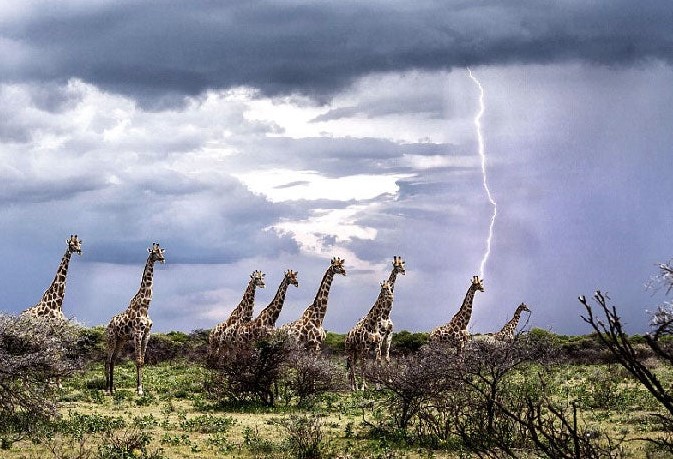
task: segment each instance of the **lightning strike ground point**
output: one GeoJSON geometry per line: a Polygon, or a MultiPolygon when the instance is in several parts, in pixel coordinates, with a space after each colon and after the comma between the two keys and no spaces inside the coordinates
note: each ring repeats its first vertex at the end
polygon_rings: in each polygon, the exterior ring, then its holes
{"type": "Polygon", "coordinates": [[[493,211],[490,222],[488,237],[486,243],[486,249],[480,264],[479,275],[482,280],[484,277],[484,271],[485,265],[489,257],[491,250],[491,245],[493,234],[493,230],[497,214],[497,204],[493,198],[487,183],[486,164],[486,157],[481,122],[482,117],[485,111],[484,94],[483,88],[479,81],[472,73],[469,67],[467,69],[470,79],[475,83],[479,90],[479,110],[474,119],[478,141],[478,153],[481,159],[481,165],[483,182],[483,186],[486,192],[488,200],[493,207],[493,211]]]}

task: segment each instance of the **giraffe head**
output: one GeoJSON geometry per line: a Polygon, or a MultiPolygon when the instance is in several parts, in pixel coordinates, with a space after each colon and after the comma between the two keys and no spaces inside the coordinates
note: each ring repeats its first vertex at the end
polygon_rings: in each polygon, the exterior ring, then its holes
{"type": "Polygon", "coordinates": [[[285,277],[290,285],[294,285],[296,287],[300,286],[299,285],[297,277],[298,273],[298,272],[288,269],[285,274],[285,277]]]}
{"type": "Polygon", "coordinates": [[[70,239],[66,239],[66,243],[68,244],[68,251],[71,253],[76,253],[81,256],[82,250],[81,246],[82,242],[83,241],[79,239],[77,235],[70,235],[70,239]]]}
{"type": "Polygon", "coordinates": [[[472,288],[479,291],[484,292],[484,290],[483,279],[479,279],[479,277],[477,276],[473,276],[472,279],[472,288]]]}
{"type": "Polygon", "coordinates": [[[517,310],[519,313],[524,311],[529,312],[531,312],[529,308],[526,304],[522,302],[518,307],[517,310]]]}
{"type": "Polygon", "coordinates": [[[383,297],[388,299],[393,297],[393,291],[391,285],[388,281],[389,280],[384,280],[386,281],[381,282],[381,292],[383,297]]]}
{"type": "Polygon", "coordinates": [[[345,260],[338,257],[334,257],[331,261],[331,268],[333,273],[336,274],[346,275],[346,271],[344,266],[345,260]]]}
{"type": "Polygon", "coordinates": [[[265,274],[258,270],[254,270],[250,277],[251,277],[252,280],[255,287],[264,288],[265,286],[265,282],[264,280],[265,274]]]}
{"type": "Polygon", "coordinates": [[[153,243],[152,247],[147,249],[149,254],[150,260],[152,263],[156,262],[165,263],[164,253],[165,249],[160,247],[159,243],[153,243]]]}
{"type": "Polygon", "coordinates": [[[393,269],[396,273],[400,274],[405,275],[405,262],[402,258],[398,256],[394,256],[393,261],[393,269]]]}

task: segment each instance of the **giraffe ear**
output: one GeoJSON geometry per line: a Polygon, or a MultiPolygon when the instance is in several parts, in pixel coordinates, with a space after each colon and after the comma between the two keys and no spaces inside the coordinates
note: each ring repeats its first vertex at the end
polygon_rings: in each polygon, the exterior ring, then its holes
{"type": "Polygon", "coordinates": [[[153,250],[149,248],[147,249],[148,253],[151,253],[152,251],[153,250]]]}

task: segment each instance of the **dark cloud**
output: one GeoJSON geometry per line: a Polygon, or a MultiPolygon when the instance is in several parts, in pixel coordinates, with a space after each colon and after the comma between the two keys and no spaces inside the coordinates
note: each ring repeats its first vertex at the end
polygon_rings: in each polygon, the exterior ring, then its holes
{"type": "Polygon", "coordinates": [[[205,1],[184,3],[149,2],[75,6],[63,9],[35,7],[3,24],[0,32],[10,54],[27,53],[30,57],[7,55],[7,67],[0,67],[0,78],[6,81],[27,80],[62,81],[74,76],[114,91],[133,95],[145,105],[174,103],[184,95],[195,95],[208,88],[226,88],[244,85],[259,88],[266,95],[298,92],[321,98],[330,96],[362,75],[379,72],[517,63],[544,63],[576,60],[609,65],[627,65],[646,59],[661,59],[670,63],[673,53],[673,8],[669,1],[640,2],[616,1],[541,4],[533,1],[501,2],[492,1],[451,3],[430,1],[418,3],[304,3],[257,1],[238,4],[205,1]]]}

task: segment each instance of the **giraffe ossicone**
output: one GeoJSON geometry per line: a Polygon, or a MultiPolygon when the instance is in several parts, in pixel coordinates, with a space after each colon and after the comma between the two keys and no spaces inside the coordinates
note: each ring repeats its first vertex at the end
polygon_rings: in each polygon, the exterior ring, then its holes
{"type": "Polygon", "coordinates": [[[106,384],[106,389],[111,395],[114,391],[114,367],[117,356],[127,341],[133,340],[136,369],[136,388],[138,395],[143,395],[142,374],[142,369],[152,326],[152,322],[148,315],[148,310],[152,299],[154,263],[158,262],[162,264],[166,261],[164,255],[165,249],[160,247],[159,243],[153,243],[152,247],[147,249],[149,254],[143,271],[140,288],[130,302],[126,310],[111,319],[106,329],[107,355],[105,368],[106,384]]]}

